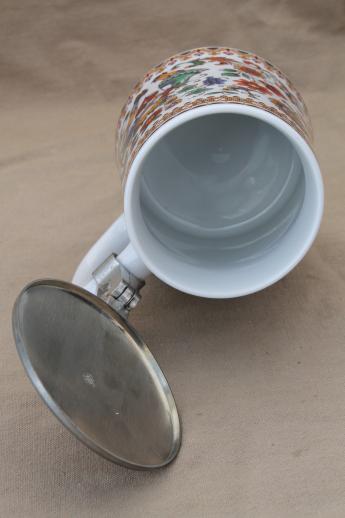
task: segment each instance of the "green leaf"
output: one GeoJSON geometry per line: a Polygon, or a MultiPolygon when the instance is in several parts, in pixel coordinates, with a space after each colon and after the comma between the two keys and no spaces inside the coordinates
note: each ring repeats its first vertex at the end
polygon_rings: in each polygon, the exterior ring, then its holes
{"type": "Polygon", "coordinates": [[[224,69],[221,74],[222,76],[237,77],[240,75],[237,70],[231,69],[224,69]]]}

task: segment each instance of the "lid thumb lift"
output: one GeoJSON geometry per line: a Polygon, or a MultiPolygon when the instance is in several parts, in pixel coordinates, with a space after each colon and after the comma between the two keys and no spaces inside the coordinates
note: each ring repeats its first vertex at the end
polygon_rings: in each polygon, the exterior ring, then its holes
{"type": "Polygon", "coordinates": [[[129,311],[137,306],[141,299],[140,290],[145,285],[144,281],[138,278],[127,270],[122,264],[117,261],[115,254],[111,254],[103,263],[95,269],[92,275],[97,285],[97,295],[101,298],[124,318],[128,318],[129,311]]]}

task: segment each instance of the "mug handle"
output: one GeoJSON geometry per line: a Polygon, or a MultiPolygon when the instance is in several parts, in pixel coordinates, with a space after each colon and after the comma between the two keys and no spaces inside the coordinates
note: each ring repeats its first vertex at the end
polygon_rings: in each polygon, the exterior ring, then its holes
{"type": "Polygon", "coordinates": [[[124,215],[123,213],[102,235],[91,248],[84,257],[77,268],[72,280],[73,284],[80,286],[95,294],[97,290],[97,286],[92,274],[110,255],[115,254],[118,262],[139,279],[143,280],[152,273],[150,272],[139,257],[129,240],[124,215]]]}

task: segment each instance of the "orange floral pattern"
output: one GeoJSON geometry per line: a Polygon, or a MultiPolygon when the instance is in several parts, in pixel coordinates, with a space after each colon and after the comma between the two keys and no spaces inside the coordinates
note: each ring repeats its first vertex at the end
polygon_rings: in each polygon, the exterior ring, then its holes
{"type": "Polygon", "coordinates": [[[222,47],[206,47],[183,52],[172,57],[150,70],[134,88],[121,112],[117,129],[117,154],[124,186],[131,165],[137,153],[149,137],[168,120],[190,109],[208,104],[225,103],[245,104],[266,110],[288,123],[310,143],[312,139],[310,122],[306,106],[301,96],[288,78],[276,67],[264,59],[250,52],[222,47]]]}

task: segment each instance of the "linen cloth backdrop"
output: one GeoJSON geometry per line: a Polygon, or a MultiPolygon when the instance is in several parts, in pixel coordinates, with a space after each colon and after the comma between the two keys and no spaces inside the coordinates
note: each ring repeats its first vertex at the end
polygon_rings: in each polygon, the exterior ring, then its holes
{"type": "Polygon", "coordinates": [[[299,0],[190,0],[170,2],[159,0],[45,0],[0,0],[0,147],[1,332],[0,380],[0,515],[4,517],[263,517],[343,517],[345,513],[345,232],[345,141],[345,16],[343,1],[299,0]],[[315,146],[326,184],[326,212],[317,241],[302,263],[287,277],[273,287],[245,298],[223,301],[200,299],[177,292],[151,276],[143,293],[143,300],[130,319],[148,344],[166,374],[176,398],[183,423],[183,445],[177,460],[169,468],[154,472],[137,472],[118,467],[96,456],[66,431],[44,406],[27,379],[15,351],[10,322],[12,303],[24,284],[38,277],[70,279],[81,257],[101,233],[122,211],[121,189],[114,162],[114,130],[118,113],[131,87],[150,66],[178,51],[204,45],[225,45],[254,51],[282,67],[302,92],[310,110],[316,139],[315,146]]]}

